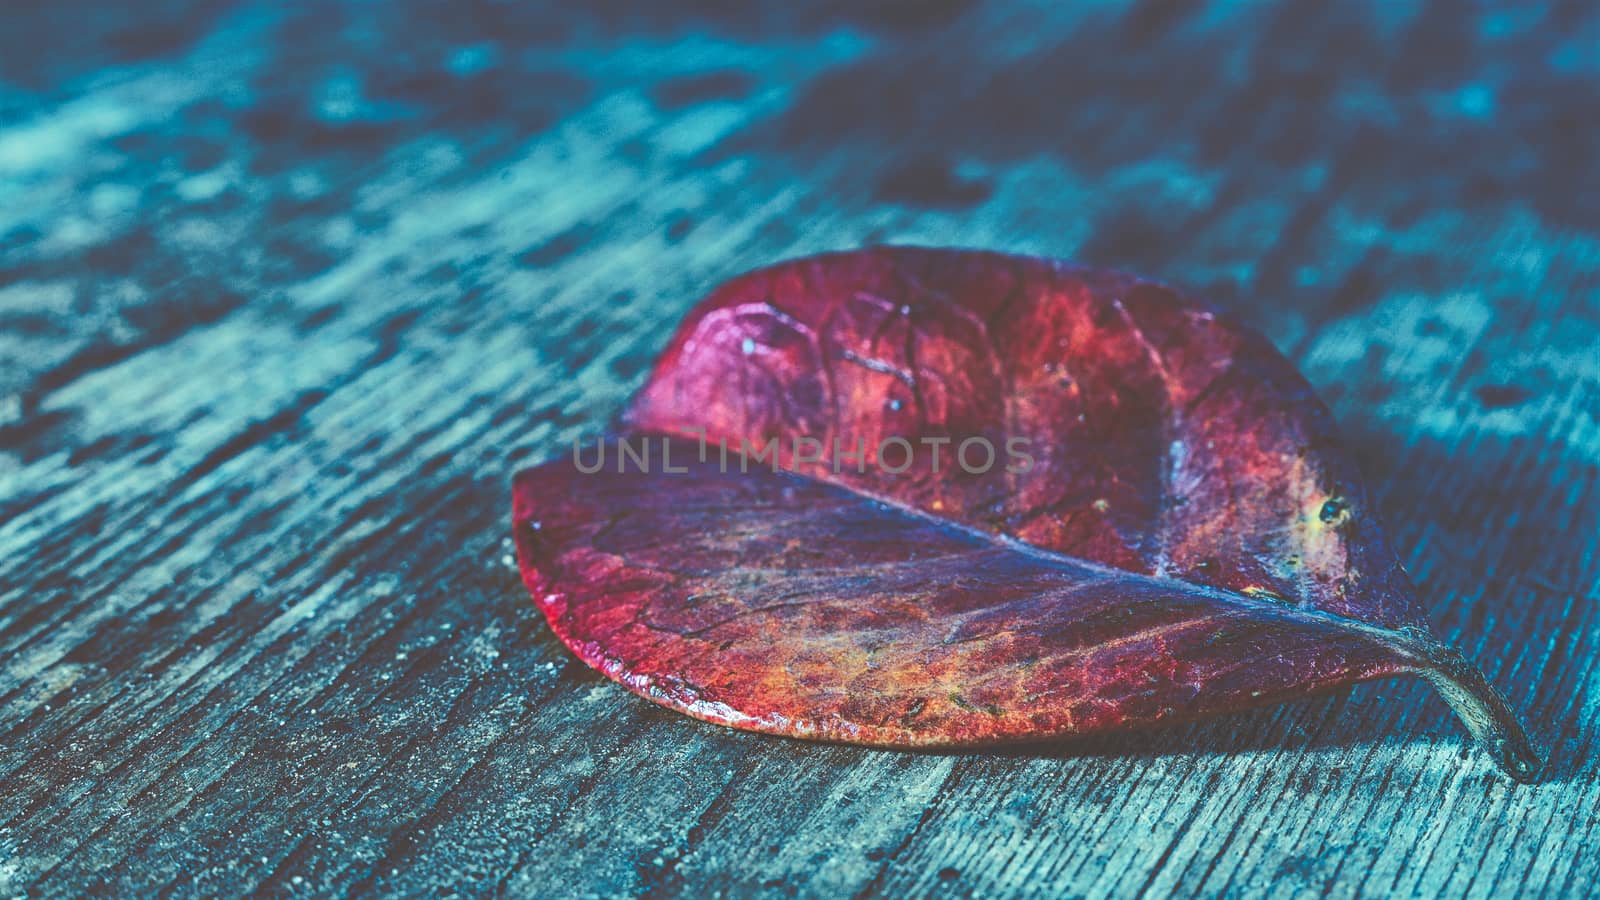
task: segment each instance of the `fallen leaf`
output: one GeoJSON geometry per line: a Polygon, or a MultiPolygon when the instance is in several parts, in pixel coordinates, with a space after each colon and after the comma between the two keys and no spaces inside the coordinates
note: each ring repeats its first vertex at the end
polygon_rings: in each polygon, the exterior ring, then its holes
{"type": "Polygon", "coordinates": [[[889,746],[966,746],[1112,730],[1245,709],[1376,678],[1417,673],[1433,683],[1495,760],[1515,779],[1533,779],[1540,759],[1504,700],[1460,654],[1434,638],[1328,413],[1293,367],[1260,336],[1155,282],[1038,259],[968,251],[882,248],[799,260],[740,276],[719,288],[689,315],[613,437],[517,476],[514,520],[523,576],[557,635],[585,661],[646,698],[709,721],[757,731],[889,746]]]}

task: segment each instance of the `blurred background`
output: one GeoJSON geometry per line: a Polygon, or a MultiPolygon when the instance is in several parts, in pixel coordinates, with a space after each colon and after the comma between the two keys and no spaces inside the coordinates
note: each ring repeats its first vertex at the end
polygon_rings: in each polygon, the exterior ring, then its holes
{"type": "Polygon", "coordinates": [[[393,237],[397,219],[448,192],[461,198],[429,226],[430,240],[482,226],[470,257],[412,244],[394,265],[448,263],[458,296],[504,262],[543,272],[646,242],[670,318],[705,281],[679,272],[717,259],[717,271],[744,269],[778,254],[888,240],[981,245],[1133,268],[1244,306],[1286,350],[1306,350],[1320,329],[1381,296],[1524,293],[1549,274],[1556,246],[1594,240],[1600,219],[1600,21],[1589,2],[985,3],[953,1],[599,3],[13,4],[0,37],[0,280],[40,287],[7,294],[0,385],[12,390],[87,346],[119,346],[332,270],[393,237]]]}

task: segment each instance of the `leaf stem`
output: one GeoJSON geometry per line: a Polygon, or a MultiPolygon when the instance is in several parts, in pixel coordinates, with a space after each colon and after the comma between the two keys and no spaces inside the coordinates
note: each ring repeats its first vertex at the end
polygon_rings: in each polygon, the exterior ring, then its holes
{"type": "Polygon", "coordinates": [[[1430,640],[1425,647],[1427,664],[1420,672],[1440,693],[1477,742],[1507,775],[1520,783],[1535,782],[1544,762],[1542,755],[1528,736],[1507,701],[1459,651],[1442,643],[1430,640]]]}

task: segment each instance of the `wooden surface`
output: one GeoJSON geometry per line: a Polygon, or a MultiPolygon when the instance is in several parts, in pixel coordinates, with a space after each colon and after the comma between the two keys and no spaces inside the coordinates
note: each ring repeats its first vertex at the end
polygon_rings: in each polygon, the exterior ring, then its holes
{"type": "Polygon", "coordinates": [[[1380,895],[1579,896],[1600,878],[1595,730],[1600,632],[1600,21],[1591,2],[994,4],[892,2],[747,7],[745,3],[429,4],[9,6],[0,32],[0,895],[448,892],[522,895],[1380,895]],[[509,559],[509,474],[567,449],[613,416],[687,308],[715,281],[785,256],[883,241],[980,246],[1130,268],[1189,287],[1250,318],[1319,386],[1362,456],[1393,536],[1441,631],[1477,660],[1551,752],[1543,783],[1521,787],[1496,774],[1425,685],[1407,681],[1160,733],[1000,753],[913,754],[804,743],[719,730],[655,708],[575,664],[534,611],[509,559]]]}

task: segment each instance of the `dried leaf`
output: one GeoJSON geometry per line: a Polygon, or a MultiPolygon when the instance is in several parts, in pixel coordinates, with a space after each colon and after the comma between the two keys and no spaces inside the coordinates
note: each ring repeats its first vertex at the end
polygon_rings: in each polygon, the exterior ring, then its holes
{"type": "Polygon", "coordinates": [[[886,248],[799,260],[732,279],[692,312],[626,414],[621,435],[517,477],[515,527],[524,577],[557,634],[584,660],[647,698],[707,720],[758,731],[893,746],[957,746],[1095,732],[1237,710],[1369,679],[1415,673],[1430,679],[1508,774],[1531,780],[1539,758],[1504,701],[1460,655],[1433,638],[1328,413],[1294,369],[1263,338],[1156,283],[1045,260],[963,251],[886,248]]]}

